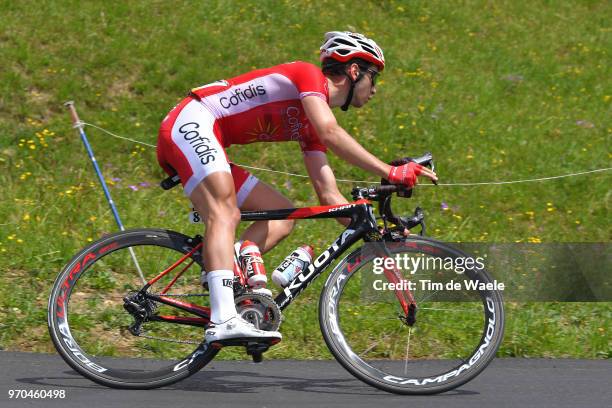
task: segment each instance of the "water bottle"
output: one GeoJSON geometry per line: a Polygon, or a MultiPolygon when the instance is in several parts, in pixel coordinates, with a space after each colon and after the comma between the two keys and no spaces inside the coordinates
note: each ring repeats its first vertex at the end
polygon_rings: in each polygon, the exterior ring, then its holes
{"type": "Polygon", "coordinates": [[[240,253],[242,241],[239,241],[234,244],[234,259],[233,266],[234,280],[238,282],[242,287],[246,286],[246,278],[242,269],[240,265],[240,253]]]}
{"type": "Polygon", "coordinates": [[[253,241],[246,240],[241,244],[240,251],[240,264],[247,280],[247,284],[254,289],[266,288],[267,278],[265,269],[259,248],[253,241]]]}
{"type": "Polygon", "coordinates": [[[298,248],[285,259],[273,272],[272,279],[275,284],[281,287],[285,287],[299,274],[308,267],[312,260],[313,256],[313,249],[308,245],[303,245],[298,248]]]}

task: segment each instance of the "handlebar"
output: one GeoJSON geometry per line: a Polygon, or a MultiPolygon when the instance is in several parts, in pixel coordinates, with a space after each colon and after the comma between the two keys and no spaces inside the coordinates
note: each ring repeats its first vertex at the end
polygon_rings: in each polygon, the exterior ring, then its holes
{"type": "MultiPolygon", "coordinates": [[[[352,190],[352,194],[353,200],[364,198],[375,200],[379,202],[378,210],[385,223],[388,221],[396,225],[409,229],[421,224],[421,236],[425,233],[424,215],[421,209],[417,207],[412,217],[399,217],[394,214],[391,208],[391,198],[393,193],[397,193],[398,197],[409,198],[412,196],[412,187],[400,185],[390,184],[388,180],[382,179],[380,185],[365,187],[357,187],[352,190]]],[[[394,166],[399,166],[410,162],[414,162],[430,168],[435,172],[435,168],[432,154],[428,152],[421,156],[414,158],[406,157],[392,161],[390,164],[394,166]]]]}
{"type": "MultiPolygon", "coordinates": [[[[412,189],[413,188],[401,185],[391,184],[385,179],[381,179],[381,184],[376,186],[371,186],[363,188],[359,187],[354,188],[351,193],[354,201],[360,198],[365,198],[377,200],[381,197],[390,195],[396,193],[401,197],[407,198],[411,197],[412,189]]],[[[432,154],[428,152],[421,156],[414,158],[406,157],[392,161],[389,164],[393,166],[399,166],[410,162],[414,162],[423,166],[429,167],[433,171],[435,171],[435,167],[432,154]]],[[[437,184],[435,180],[433,184],[437,184]]]]}

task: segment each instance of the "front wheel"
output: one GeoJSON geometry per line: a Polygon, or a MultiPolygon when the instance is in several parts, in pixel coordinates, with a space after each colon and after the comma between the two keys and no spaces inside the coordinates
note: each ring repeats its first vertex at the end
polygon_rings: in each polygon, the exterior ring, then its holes
{"type": "Polygon", "coordinates": [[[121,232],[107,236],[85,248],[67,264],[56,279],[49,299],[48,322],[51,338],[60,355],[71,367],[84,376],[100,384],[113,388],[142,389],[161,387],[183,379],[196,372],[213,359],[218,351],[202,343],[207,322],[207,318],[195,317],[174,307],[152,300],[147,296],[163,293],[165,297],[184,304],[193,302],[204,307],[209,302],[199,283],[202,263],[199,251],[193,252],[194,241],[182,234],[162,229],[140,229],[121,232]],[[152,283],[144,296],[136,297],[147,281],[152,283]],[[165,270],[173,271],[154,282],[154,278],[165,270]]]}
{"type": "Polygon", "coordinates": [[[503,337],[504,317],[502,298],[499,292],[490,288],[492,281],[481,264],[466,263],[465,259],[473,259],[460,251],[437,241],[419,237],[410,237],[402,242],[369,243],[344,258],[329,276],[321,295],[319,313],[320,325],[325,340],[334,357],[352,374],[366,383],[386,391],[401,394],[430,394],[448,391],[472,379],[482,371],[494,357],[503,337]]]}

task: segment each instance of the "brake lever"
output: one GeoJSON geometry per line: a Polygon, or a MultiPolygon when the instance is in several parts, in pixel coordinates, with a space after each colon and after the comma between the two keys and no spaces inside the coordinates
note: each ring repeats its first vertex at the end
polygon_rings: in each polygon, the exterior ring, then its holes
{"type": "Polygon", "coordinates": [[[425,234],[426,228],[424,220],[424,215],[423,211],[420,207],[416,207],[415,211],[413,216],[408,218],[406,217],[398,217],[403,226],[409,230],[419,225],[421,226],[421,230],[418,235],[424,236],[425,234]]]}

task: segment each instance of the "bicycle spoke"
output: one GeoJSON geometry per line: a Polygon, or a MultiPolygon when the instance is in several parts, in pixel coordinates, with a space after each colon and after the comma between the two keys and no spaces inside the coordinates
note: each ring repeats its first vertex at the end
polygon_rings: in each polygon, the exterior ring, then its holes
{"type": "Polygon", "coordinates": [[[412,327],[409,328],[409,329],[407,342],[405,360],[404,371],[404,375],[407,375],[408,369],[408,363],[410,347],[410,342],[412,331],[412,327]]]}
{"type": "Polygon", "coordinates": [[[473,310],[461,309],[463,310],[455,309],[435,308],[419,307],[418,310],[421,311],[426,310],[441,311],[445,311],[457,313],[462,313],[466,312],[473,313],[482,313],[482,311],[480,310],[473,310]]]}

